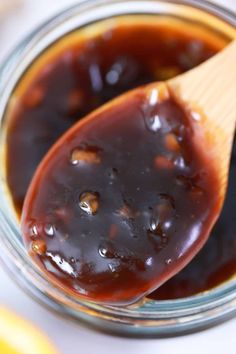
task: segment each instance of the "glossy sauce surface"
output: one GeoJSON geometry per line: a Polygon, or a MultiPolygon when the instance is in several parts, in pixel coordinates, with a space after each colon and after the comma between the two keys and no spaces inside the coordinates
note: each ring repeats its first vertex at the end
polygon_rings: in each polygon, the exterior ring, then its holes
{"type": "MultiPolygon", "coordinates": [[[[118,25],[106,30],[102,36],[80,39],[62,48],[57,55],[52,55],[33,73],[26,73],[23,81],[30,77],[29,84],[22,90],[20,86],[13,97],[7,137],[7,179],[15,207],[20,215],[27,188],[34,172],[41,159],[58,137],[81,117],[108,100],[129,89],[153,81],[167,79],[193,67],[208,58],[220,49],[221,45],[208,41],[198,36],[194,37],[187,31],[163,25],[162,26],[147,24],[118,25]]],[[[224,211],[214,230],[210,239],[202,251],[188,267],[162,287],[154,294],[158,298],[168,298],[183,297],[219,284],[235,273],[236,265],[235,223],[232,214],[235,184],[232,165],[230,189],[228,194],[224,211]],[[207,263],[207,272],[204,271],[207,263]]]]}
{"type": "Polygon", "coordinates": [[[223,283],[235,275],[236,271],[236,222],[234,206],[235,206],[236,194],[235,178],[236,176],[236,144],[234,143],[229,179],[228,190],[223,209],[219,218],[211,233],[211,235],[202,249],[196,256],[184,269],[154,292],[149,295],[150,298],[160,300],[181,298],[197,294],[213,288],[223,283]]]}
{"type": "Polygon", "coordinates": [[[7,178],[15,206],[20,214],[27,188],[35,170],[44,155],[56,140],[72,125],[79,119],[109,100],[128,90],[150,82],[164,80],[190,69],[211,56],[217,51],[218,47],[215,43],[205,42],[196,37],[189,35],[187,30],[166,25],[157,25],[150,20],[150,24],[138,24],[134,22],[116,26],[108,25],[106,30],[100,35],[88,36],[88,38],[72,37],[71,44],[69,39],[61,45],[62,49],[57,50],[59,54],[52,53],[47,60],[41,60],[42,64],[38,64],[38,69],[25,75],[25,80],[16,91],[12,101],[11,117],[9,121],[7,141],[7,178]]]}
{"type": "Polygon", "coordinates": [[[218,192],[220,186],[216,171],[216,167],[208,157],[202,140],[200,148],[195,136],[201,127],[174,99],[166,86],[162,84],[158,87],[153,85],[138,89],[119,99],[80,122],[59,139],[43,160],[33,179],[24,202],[21,226],[25,242],[30,253],[40,266],[70,290],[86,298],[96,301],[120,305],[133,303],[158,287],[187,264],[203,245],[218,211],[220,200],[218,192]]]}

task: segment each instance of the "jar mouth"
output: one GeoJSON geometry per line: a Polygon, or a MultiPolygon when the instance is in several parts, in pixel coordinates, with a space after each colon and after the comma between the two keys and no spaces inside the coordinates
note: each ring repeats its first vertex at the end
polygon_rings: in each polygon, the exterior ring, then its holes
{"type": "Polygon", "coordinates": [[[0,69],[0,103],[1,129],[1,155],[2,159],[1,182],[0,229],[1,233],[0,242],[2,249],[0,259],[8,270],[13,273],[16,281],[33,296],[45,304],[61,313],[93,323],[105,329],[125,334],[145,334],[165,335],[185,332],[191,330],[201,328],[221,320],[227,316],[231,316],[236,311],[234,303],[236,298],[236,279],[232,279],[218,287],[203,293],[189,297],[173,300],[153,300],[149,299],[133,306],[123,308],[114,306],[106,306],[79,300],[65,293],[59,288],[48,282],[47,277],[38,268],[28,255],[22,241],[19,224],[12,205],[6,181],[5,163],[6,135],[5,113],[8,101],[20,78],[30,65],[44,50],[63,36],[78,28],[86,26],[92,23],[117,16],[130,15],[166,16],[176,18],[202,26],[218,33],[220,37],[236,38],[236,16],[229,11],[207,1],[191,0],[142,0],[138,1],[112,0],[87,0],[58,14],[38,27],[21,42],[9,55],[3,63],[0,69]],[[114,328],[108,327],[110,322],[114,328]]]}

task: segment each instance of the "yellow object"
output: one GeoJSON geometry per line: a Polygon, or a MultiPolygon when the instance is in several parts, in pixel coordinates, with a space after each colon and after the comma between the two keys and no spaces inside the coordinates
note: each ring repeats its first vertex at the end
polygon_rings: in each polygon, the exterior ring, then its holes
{"type": "Polygon", "coordinates": [[[46,338],[32,325],[4,308],[0,307],[0,353],[3,354],[56,354],[56,351],[46,338]]]}

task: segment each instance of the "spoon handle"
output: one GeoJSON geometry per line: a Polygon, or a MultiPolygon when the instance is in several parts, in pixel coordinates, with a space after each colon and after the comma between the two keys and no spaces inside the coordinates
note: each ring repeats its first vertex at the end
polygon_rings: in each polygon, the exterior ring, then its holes
{"type": "Polygon", "coordinates": [[[178,97],[188,105],[194,114],[192,116],[198,119],[203,128],[205,141],[212,157],[218,160],[220,169],[222,184],[222,193],[224,193],[227,182],[228,172],[231,152],[235,129],[236,117],[236,39],[221,52],[209,60],[198,67],[173,79],[168,82],[169,86],[178,97]]]}

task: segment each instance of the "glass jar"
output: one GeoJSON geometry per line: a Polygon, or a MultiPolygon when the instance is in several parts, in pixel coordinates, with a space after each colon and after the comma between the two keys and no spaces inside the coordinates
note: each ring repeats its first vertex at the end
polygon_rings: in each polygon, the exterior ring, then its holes
{"type": "Polygon", "coordinates": [[[39,270],[28,255],[23,244],[18,221],[9,197],[9,193],[6,183],[4,153],[7,121],[4,116],[9,98],[20,77],[40,53],[59,38],[72,31],[96,21],[115,16],[124,15],[142,14],[168,18],[176,18],[180,21],[188,22],[205,31],[216,33],[219,38],[223,38],[228,41],[236,37],[236,15],[208,2],[197,0],[103,0],[90,0],[82,2],[47,21],[27,36],[13,51],[6,59],[0,69],[0,105],[1,127],[1,147],[2,167],[1,171],[0,242],[1,251],[0,260],[16,283],[29,294],[46,306],[62,315],[81,320],[107,331],[127,335],[162,336],[180,334],[208,327],[233,316],[236,311],[236,279],[232,279],[218,287],[201,294],[182,299],[157,301],[151,300],[145,300],[134,306],[123,308],[112,306],[104,306],[81,300],[65,293],[55,285],[48,281],[46,275],[39,270]]]}

